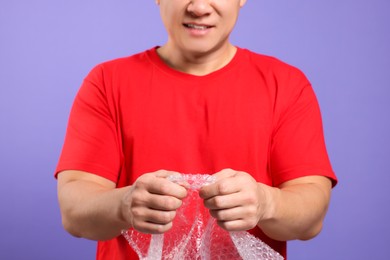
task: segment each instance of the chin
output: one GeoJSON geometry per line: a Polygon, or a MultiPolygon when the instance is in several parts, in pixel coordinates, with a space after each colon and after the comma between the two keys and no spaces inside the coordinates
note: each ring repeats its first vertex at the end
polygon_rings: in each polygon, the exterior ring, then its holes
{"type": "Polygon", "coordinates": [[[195,55],[201,55],[208,54],[218,49],[218,47],[213,45],[207,44],[189,44],[184,47],[185,52],[194,54],[195,55]]]}

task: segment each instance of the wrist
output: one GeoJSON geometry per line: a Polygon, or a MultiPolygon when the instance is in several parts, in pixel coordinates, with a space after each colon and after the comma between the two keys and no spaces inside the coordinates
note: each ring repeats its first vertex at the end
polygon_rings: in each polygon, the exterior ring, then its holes
{"type": "Polygon", "coordinates": [[[280,189],[273,187],[267,185],[262,183],[258,183],[258,188],[260,191],[260,196],[261,200],[260,207],[261,207],[260,211],[261,213],[259,218],[258,225],[260,227],[265,224],[277,218],[277,211],[278,199],[280,196],[280,189]]]}
{"type": "Polygon", "coordinates": [[[122,227],[121,230],[126,229],[128,229],[132,227],[132,216],[130,208],[131,208],[131,186],[127,186],[127,187],[117,189],[120,194],[121,192],[121,199],[119,200],[119,204],[117,208],[117,218],[121,224],[119,225],[122,227]]]}

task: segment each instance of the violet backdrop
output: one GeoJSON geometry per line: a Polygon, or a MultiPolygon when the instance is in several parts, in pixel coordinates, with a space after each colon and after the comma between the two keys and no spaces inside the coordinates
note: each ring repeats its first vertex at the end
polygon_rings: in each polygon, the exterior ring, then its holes
{"type": "MultiPolygon", "coordinates": [[[[48,0],[15,0],[2,2],[0,9],[0,158],[1,173],[0,259],[95,259],[95,242],[73,238],[62,229],[56,194],[56,183],[53,174],[63,142],[70,107],[83,78],[95,64],[114,58],[127,56],[165,42],[166,34],[160,20],[158,8],[152,0],[111,0],[58,1],[48,0]]],[[[332,200],[322,233],[312,241],[294,241],[289,244],[289,260],[314,259],[320,260],[339,259],[388,259],[390,252],[389,240],[390,228],[390,194],[389,190],[390,132],[390,0],[271,1],[249,0],[242,10],[236,29],[232,36],[233,43],[254,51],[277,57],[303,70],[311,81],[316,92],[321,106],[328,151],[340,184],[334,189],[332,200]]]]}

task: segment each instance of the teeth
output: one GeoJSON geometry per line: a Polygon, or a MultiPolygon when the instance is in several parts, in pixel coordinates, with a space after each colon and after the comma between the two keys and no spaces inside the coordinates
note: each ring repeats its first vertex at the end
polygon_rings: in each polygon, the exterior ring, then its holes
{"type": "Polygon", "coordinates": [[[208,28],[208,26],[204,26],[191,24],[187,24],[187,27],[200,30],[204,30],[208,28]]]}

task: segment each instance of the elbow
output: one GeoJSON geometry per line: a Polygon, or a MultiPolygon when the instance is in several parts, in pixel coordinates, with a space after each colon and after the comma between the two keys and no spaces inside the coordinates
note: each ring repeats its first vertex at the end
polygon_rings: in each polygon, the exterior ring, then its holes
{"type": "Polygon", "coordinates": [[[114,230],[116,231],[111,231],[101,230],[97,229],[95,225],[91,224],[91,220],[82,220],[81,218],[70,215],[62,214],[62,225],[65,231],[74,237],[79,238],[84,238],[89,240],[98,241],[103,241],[110,240],[119,235],[121,231],[114,230]]]}
{"type": "Polygon", "coordinates": [[[321,231],[323,226],[322,221],[321,222],[315,225],[313,225],[308,229],[303,232],[298,236],[298,240],[306,241],[314,238],[318,235],[319,235],[321,231]]]}
{"type": "Polygon", "coordinates": [[[61,223],[65,231],[67,232],[71,235],[77,238],[81,238],[84,237],[82,233],[81,227],[79,223],[82,223],[81,219],[77,217],[77,214],[75,214],[74,210],[68,207],[66,207],[62,204],[60,204],[61,223]]]}
{"type": "Polygon", "coordinates": [[[62,216],[62,225],[65,231],[66,231],[71,235],[77,238],[81,238],[82,236],[78,228],[77,228],[73,225],[71,219],[70,221],[68,217],[62,216]]]}

